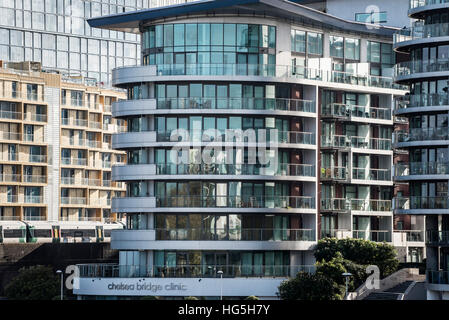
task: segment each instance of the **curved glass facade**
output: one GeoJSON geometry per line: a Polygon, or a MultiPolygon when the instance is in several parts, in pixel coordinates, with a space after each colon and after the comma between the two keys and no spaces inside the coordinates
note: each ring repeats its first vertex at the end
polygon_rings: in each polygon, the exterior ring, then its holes
{"type": "Polygon", "coordinates": [[[207,64],[249,64],[253,65],[266,64],[275,64],[276,30],[275,26],[249,24],[211,23],[191,23],[187,24],[173,24],[155,25],[146,27],[143,33],[142,50],[144,65],[176,64],[180,65],[207,64]]]}

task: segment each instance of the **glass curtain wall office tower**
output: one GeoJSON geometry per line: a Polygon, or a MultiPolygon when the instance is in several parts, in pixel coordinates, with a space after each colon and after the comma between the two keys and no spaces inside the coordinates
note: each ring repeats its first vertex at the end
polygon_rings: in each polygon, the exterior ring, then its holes
{"type": "Polygon", "coordinates": [[[113,84],[128,91],[128,100],[113,103],[113,117],[127,120],[127,131],[113,136],[113,147],[127,152],[127,165],[113,167],[113,179],[127,182],[127,197],[113,199],[114,211],[127,213],[127,230],[113,231],[111,247],[120,250],[119,265],[80,265],[80,287],[74,291],[81,297],[95,296],[219,296],[220,272],[223,276],[223,295],[233,297],[253,295],[274,298],[280,282],[300,270],[313,271],[313,248],[320,236],[354,237],[392,242],[393,224],[391,201],[392,178],[388,171],[392,164],[391,135],[393,124],[391,110],[394,97],[405,95],[405,89],[393,83],[391,76],[394,62],[391,40],[393,28],[369,29],[362,25],[344,21],[287,1],[219,1],[204,1],[158,10],[144,10],[125,16],[117,15],[88,20],[91,26],[114,30],[128,30],[141,34],[141,66],[115,68],[112,75],[113,84]],[[277,165],[270,166],[259,160],[251,164],[251,140],[233,141],[224,146],[216,142],[230,131],[251,129],[269,130],[270,135],[254,134],[259,147],[275,141],[278,150],[268,147],[262,154],[277,165]],[[124,292],[121,287],[134,284],[136,279],[160,286],[157,292],[130,287],[124,292]],[[210,152],[211,140],[220,148],[210,152]],[[334,120],[340,116],[347,120],[336,124],[334,120]],[[339,180],[339,173],[344,173],[345,181],[339,180]]]}
{"type": "Polygon", "coordinates": [[[412,28],[402,30],[395,35],[395,51],[408,54],[408,61],[396,65],[396,82],[409,85],[411,95],[397,103],[396,114],[409,118],[409,130],[397,130],[395,137],[396,147],[409,150],[409,161],[396,166],[396,179],[409,182],[409,197],[397,197],[396,202],[396,212],[400,214],[411,214],[417,216],[425,216],[426,226],[427,276],[428,299],[449,299],[449,251],[448,245],[449,223],[448,186],[449,172],[448,165],[449,159],[448,148],[449,144],[448,127],[449,31],[449,5],[446,1],[414,0],[410,2],[409,17],[417,19],[412,28]]]}
{"type": "Polygon", "coordinates": [[[1,0],[0,8],[0,60],[17,62],[26,61],[41,62],[44,69],[55,69],[96,79],[103,82],[109,82],[110,72],[113,68],[125,65],[134,65],[140,61],[140,40],[138,35],[119,31],[102,30],[90,27],[85,20],[91,17],[133,11],[138,9],[154,7],[186,2],[186,0],[100,0],[96,1],[86,0],[1,0]]]}

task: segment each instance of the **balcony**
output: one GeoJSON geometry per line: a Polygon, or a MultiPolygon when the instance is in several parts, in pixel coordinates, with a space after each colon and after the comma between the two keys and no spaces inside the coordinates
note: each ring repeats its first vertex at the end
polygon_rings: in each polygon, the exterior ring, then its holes
{"type": "Polygon", "coordinates": [[[385,120],[392,121],[392,114],[390,109],[384,108],[376,108],[365,106],[350,105],[346,104],[336,103],[332,103],[327,105],[322,109],[321,116],[323,118],[345,119],[348,120],[358,120],[352,118],[358,118],[380,120],[385,120]]]}
{"type": "MultiPolygon", "coordinates": [[[[315,166],[308,164],[293,164],[283,163],[271,166],[272,165],[263,166],[259,164],[230,164],[213,163],[209,164],[156,164],[156,174],[159,175],[255,175],[288,176],[315,177],[315,166]]],[[[129,168],[133,168],[131,164],[129,168]]]]}
{"type": "Polygon", "coordinates": [[[315,241],[315,231],[312,229],[275,229],[265,228],[267,229],[255,228],[215,228],[214,231],[198,228],[172,229],[166,229],[158,228],[153,230],[155,231],[155,240],[190,240],[213,241],[315,241]]]}
{"type": "Polygon", "coordinates": [[[438,179],[442,177],[428,177],[434,175],[449,175],[449,163],[445,162],[411,162],[408,164],[404,164],[400,163],[394,165],[394,169],[395,179],[400,180],[404,180],[413,179],[409,176],[422,176],[418,179],[426,179],[434,178],[438,179]]]}
{"type": "Polygon", "coordinates": [[[36,155],[30,154],[28,160],[29,158],[29,162],[40,163],[46,163],[47,161],[47,156],[45,155],[36,155]]]}
{"type": "Polygon", "coordinates": [[[22,118],[21,112],[10,111],[0,110],[0,118],[3,119],[17,120],[21,120],[22,118]]]}
{"type": "Polygon", "coordinates": [[[407,96],[408,100],[404,98],[396,100],[395,109],[395,114],[401,114],[409,112],[421,112],[423,107],[435,110],[441,109],[442,110],[447,110],[447,106],[449,103],[449,97],[447,93],[434,93],[430,94],[412,94],[407,96]]]}
{"type": "Polygon", "coordinates": [[[188,130],[178,129],[180,130],[164,131],[157,131],[157,142],[209,142],[213,141],[218,142],[234,142],[265,143],[274,142],[292,144],[301,144],[314,145],[316,144],[314,132],[285,131],[279,131],[276,129],[261,129],[248,132],[239,130],[228,129],[224,132],[215,129],[207,130],[188,130]]]}
{"type": "Polygon", "coordinates": [[[61,204],[66,205],[84,205],[88,202],[86,202],[86,198],[82,197],[60,197],[61,204]]]}
{"type": "Polygon", "coordinates": [[[202,98],[191,97],[187,98],[157,98],[157,109],[203,109],[207,110],[212,109],[223,110],[231,110],[235,109],[244,110],[264,110],[285,111],[300,112],[315,113],[316,110],[314,101],[308,100],[277,98],[202,98]]]}
{"type": "Polygon", "coordinates": [[[196,207],[201,208],[214,208],[218,207],[239,208],[286,208],[309,209],[315,209],[315,197],[297,196],[226,196],[199,196],[193,195],[189,196],[184,196],[156,197],[156,207],[183,207],[192,208],[196,207]]]}
{"type": "Polygon", "coordinates": [[[353,179],[362,180],[377,181],[375,182],[382,181],[392,181],[391,170],[389,169],[375,169],[357,168],[353,168],[352,173],[353,171],[352,178],[353,179]]]}
{"type": "Polygon", "coordinates": [[[102,148],[102,143],[101,141],[93,140],[86,140],[86,145],[90,148],[98,148],[98,149],[102,148]]]}
{"type": "Polygon", "coordinates": [[[321,148],[338,149],[346,149],[350,148],[350,144],[347,136],[339,135],[331,135],[333,136],[322,135],[321,138],[321,148]]]}
{"type": "Polygon", "coordinates": [[[0,182],[19,182],[21,181],[20,174],[12,174],[0,173],[0,182]]]}
{"type": "Polygon", "coordinates": [[[337,135],[328,136],[322,135],[321,138],[321,148],[329,149],[346,150],[350,148],[362,149],[369,150],[392,151],[392,139],[377,138],[373,138],[353,136],[337,135]]]}
{"type": "Polygon", "coordinates": [[[18,215],[8,216],[4,215],[0,215],[0,221],[20,221],[21,219],[22,218],[18,215]]]}
{"type": "Polygon", "coordinates": [[[267,276],[271,277],[275,276],[284,277],[295,276],[298,272],[302,271],[311,273],[315,272],[315,266],[301,265],[227,265],[205,264],[191,265],[153,266],[149,267],[145,266],[135,265],[99,264],[78,264],[80,278],[137,278],[152,277],[157,278],[161,277],[168,278],[216,278],[221,276],[226,278],[243,277],[262,277],[267,276]],[[223,271],[222,275],[217,273],[218,270],[223,271]]]}
{"type": "Polygon", "coordinates": [[[362,239],[377,242],[391,242],[391,232],[387,230],[372,230],[368,231],[364,230],[354,230],[353,233],[353,238],[358,239],[362,239]]]}
{"type": "Polygon", "coordinates": [[[321,233],[321,238],[335,238],[339,239],[352,238],[352,231],[347,229],[329,229],[327,230],[322,230],[321,233]]]}
{"type": "Polygon", "coordinates": [[[75,221],[80,222],[78,221],[89,222],[100,222],[101,220],[101,218],[100,217],[92,216],[81,216],[76,215],[72,216],[61,216],[59,217],[59,221],[75,221]]]}
{"type": "Polygon", "coordinates": [[[63,125],[72,126],[87,127],[88,125],[88,121],[84,119],[66,118],[61,118],[61,124],[63,125]]]}
{"type": "Polygon", "coordinates": [[[97,129],[101,129],[102,125],[102,123],[101,122],[93,121],[89,121],[89,128],[97,129]]]}
{"type": "Polygon", "coordinates": [[[24,198],[24,203],[42,203],[43,201],[43,196],[39,196],[25,195],[24,198]]]}
{"type": "Polygon", "coordinates": [[[64,185],[87,185],[87,179],[83,178],[67,177],[61,177],[60,179],[60,183],[64,185]]]}
{"type": "Polygon", "coordinates": [[[332,181],[337,180],[342,181],[346,181],[349,179],[348,170],[346,167],[334,167],[330,168],[321,168],[321,172],[320,179],[322,181],[332,181]]]}
{"type": "Polygon", "coordinates": [[[21,141],[22,137],[21,133],[17,132],[7,132],[1,131],[0,134],[0,139],[5,140],[17,141],[21,141]]]}
{"type": "Polygon", "coordinates": [[[6,200],[2,200],[7,203],[13,203],[22,204],[20,203],[29,204],[43,204],[43,196],[25,195],[22,194],[18,195],[16,194],[14,195],[9,194],[5,196],[6,200]]]}
{"type": "Polygon", "coordinates": [[[321,211],[326,212],[348,212],[350,209],[350,202],[348,199],[342,198],[334,198],[330,199],[322,198],[321,201],[321,211]]]}
{"type": "Polygon", "coordinates": [[[23,178],[23,182],[28,183],[35,183],[42,184],[47,182],[47,176],[43,175],[24,175],[23,178]]]}
{"type": "Polygon", "coordinates": [[[427,230],[426,233],[426,243],[431,245],[442,246],[448,246],[449,244],[449,231],[427,230]]]}
{"type": "Polygon", "coordinates": [[[61,164],[65,165],[69,165],[86,166],[87,164],[87,159],[79,158],[67,158],[63,157],[62,159],[61,157],[61,164]]]}
{"type": "Polygon", "coordinates": [[[449,209],[449,199],[446,194],[443,196],[411,196],[407,198],[405,197],[398,197],[394,198],[394,209],[400,213],[404,210],[404,213],[412,213],[408,210],[416,210],[416,214],[422,214],[426,213],[429,214],[434,213],[438,213],[447,214],[447,209],[449,209]],[[427,210],[435,210],[434,212],[430,212],[427,210]]]}
{"type": "Polygon", "coordinates": [[[134,66],[120,67],[113,69],[113,77],[112,81],[114,85],[123,84],[129,82],[132,74],[135,82],[155,81],[153,77],[166,76],[209,76],[213,77],[220,76],[234,77],[243,76],[266,77],[305,79],[343,84],[402,90],[405,88],[394,83],[393,79],[389,77],[383,77],[336,71],[315,69],[299,66],[281,65],[231,64],[207,64],[165,64],[141,66],[134,66]]]}
{"type": "Polygon", "coordinates": [[[354,211],[377,212],[379,213],[384,212],[388,212],[392,210],[391,205],[391,200],[367,199],[354,199],[336,198],[331,199],[321,199],[321,211],[336,211],[345,212],[354,211]]]}
{"type": "Polygon", "coordinates": [[[407,78],[411,76],[423,77],[423,75],[418,75],[416,74],[422,73],[445,72],[449,71],[449,59],[431,59],[427,61],[423,60],[419,60],[404,62],[399,63],[395,65],[395,75],[399,80],[407,78]]]}
{"type": "Polygon", "coordinates": [[[24,119],[28,121],[41,122],[47,122],[47,115],[45,114],[27,113],[24,114],[24,119]]]}
{"type": "Polygon", "coordinates": [[[422,230],[394,230],[395,244],[395,246],[405,246],[407,242],[408,243],[412,242],[419,243],[423,243],[424,245],[425,236],[425,232],[422,230]],[[396,238],[397,234],[399,236],[401,241],[398,241],[398,243],[396,243],[396,238]]]}
{"type": "Polygon", "coordinates": [[[438,127],[436,128],[410,128],[409,131],[402,130],[396,131],[393,134],[394,143],[398,145],[404,143],[416,142],[429,141],[442,141],[443,145],[449,143],[445,140],[449,140],[449,127],[438,127]]]}

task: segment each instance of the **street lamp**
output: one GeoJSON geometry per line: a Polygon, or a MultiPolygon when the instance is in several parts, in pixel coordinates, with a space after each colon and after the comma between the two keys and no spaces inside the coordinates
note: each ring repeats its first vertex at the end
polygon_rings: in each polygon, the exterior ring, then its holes
{"type": "Polygon", "coordinates": [[[58,275],[59,273],[61,277],[59,278],[61,278],[60,289],[60,300],[63,300],[63,272],[61,270],[57,270],[56,272],[58,275]]]}
{"type": "Polygon", "coordinates": [[[220,300],[223,300],[223,281],[222,283],[223,279],[223,272],[224,271],[221,270],[217,271],[217,274],[219,274],[221,279],[220,282],[220,289],[221,287],[220,294],[220,300]]]}
{"type": "Polygon", "coordinates": [[[341,276],[345,277],[346,283],[345,295],[345,299],[346,299],[348,295],[348,291],[349,277],[353,276],[352,275],[351,273],[347,272],[341,274],[343,275],[341,276]]]}

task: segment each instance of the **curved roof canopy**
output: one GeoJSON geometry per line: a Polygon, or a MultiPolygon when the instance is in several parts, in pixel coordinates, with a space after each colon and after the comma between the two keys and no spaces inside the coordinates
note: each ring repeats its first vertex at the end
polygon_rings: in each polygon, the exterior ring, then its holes
{"type": "Polygon", "coordinates": [[[88,23],[92,27],[135,33],[139,33],[139,26],[144,23],[148,23],[154,20],[158,20],[166,18],[185,17],[193,15],[212,15],[227,14],[263,16],[267,16],[307,25],[326,28],[386,37],[391,37],[397,28],[380,26],[378,27],[368,24],[345,20],[298,4],[290,1],[280,0],[201,0],[192,2],[148,9],[105,16],[89,19],[88,23]]]}

